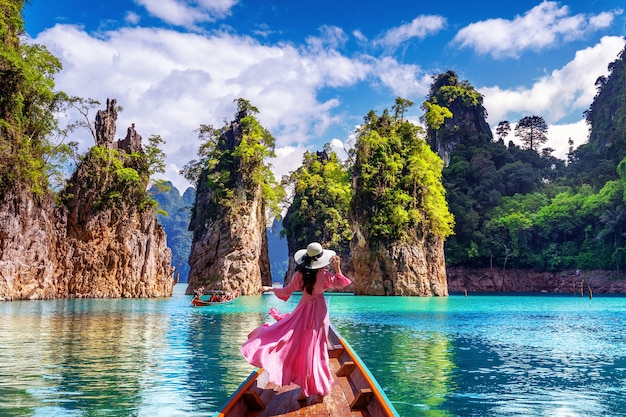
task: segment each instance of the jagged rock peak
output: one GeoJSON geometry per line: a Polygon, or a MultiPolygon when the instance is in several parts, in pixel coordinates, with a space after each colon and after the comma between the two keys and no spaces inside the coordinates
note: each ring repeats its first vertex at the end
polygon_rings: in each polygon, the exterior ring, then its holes
{"type": "Polygon", "coordinates": [[[115,98],[111,99],[107,99],[106,110],[98,110],[95,119],[96,145],[111,148],[115,139],[117,114],[117,102],[115,98]]]}
{"type": "Polygon", "coordinates": [[[131,127],[128,128],[126,137],[117,141],[112,147],[117,150],[122,150],[128,153],[137,152],[142,152],[142,137],[136,132],[134,123],[132,123],[131,127]]]}
{"type": "MultiPolygon", "coordinates": [[[[82,160],[56,203],[49,194],[38,196],[26,187],[18,187],[0,198],[0,300],[40,299],[86,297],[99,298],[171,297],[175,282],[171,262],[172,254],[166,243],[165,232],[155,217],[154,209],[145,193],[149,177],[147,163],[140,158],[129,157],[125,152],[105,152],[94,147],[82,160]],[[112,165],[112,158],[117,158],[124,168],[137,170],[139,180],[129,180],[118,176],[118,161],[112,165]]],[[[113,147],[112,139],[115,133],[115,99],[107,101],[107,111],[97,112],[97,136],[100,146],[113,147]]],[[[141,136],[136,133],[133,127],[129,129],[124,147],[132,152],[141,150],[141,136]]]]}

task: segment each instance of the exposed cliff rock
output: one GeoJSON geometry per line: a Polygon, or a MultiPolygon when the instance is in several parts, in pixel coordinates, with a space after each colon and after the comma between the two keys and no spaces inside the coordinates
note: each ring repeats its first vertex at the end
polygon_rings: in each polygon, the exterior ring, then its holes
{"type": "Polygon", "coordinates": [[[483,268],[475,269],[459,267],[454,267],[447,270],[449,292],[472,293],[498,292],[511,293],[557,293],[583,295],[587,296],[590,289],[593,294],[626,294],[626,280],[623,275],[612,271],[591,271],[571,270],[554,273],[525,270],[509,270],[503,271],[499,268],[483,268]]]}
{"type": "Polygon", "coordinates": [[[39,299],[74,297],[152,297],[171,296],[174,284],[171,251],[166,245],[166,235],[155,218],[153,208],[146,201],[147,169],[146,162],[128,155],[127,151],[140,149],[141,137],[131,128],[125,139],[114,143],[116,113],[98,112],[105,123],[97,123],[97,136],[102,146],[91,149],[78,167],[61,196],[62,204],[54,205],[48,196],[36,197],[26,190],[9,192],[0,203],[0,300],[39,299]]]}
{"type": "MultiPolygon", "coordinates": [[[[265,217],[259,199],[254,199],[238,211],[237,216],[228,215],[207,222],[199,227],[204,229],[193,241],[189,261],[190,269],[187,293],[191,293],[195,289],[199,287],[232,290],[241,289],[243,294],[257,294],[262,285],[271,285],[271,276],[265,229],[265,217]]],[[[207,191],[198,190],[199,197],[207,191]]]]}
{"type": "Polygon", "coordinates": [[[241,124],[248,115],[245,111],[240,111],[235,120],[219,134],[219,150],[222,156],[215,167],[204,169],[198,181],[195,204],[189,229],[193,231],[193,239],[189,261],[190,269],[186,293],[191,295],[197,288],[234,290],[241,289],[243,295],[259,294],[262,285],[271,285],[271,274],[267,243],[265,207],[262,197],[262,185],[254,182],[248,171],[250,167],[237,157],[233,157],[235,150],[242,142],[244,135],[241,124]],[[216,186],[216,176],[222,180],[227,177],[227,181],[216,186]]]}
{"type": "Polygon", "coordinates": [[[443,160],[446,166],[450,163],[450,157],[453,150],[461,143],[467,146],[490,142],[492,138],[492,132],[486,120],[486,111],[482,104],[484,98],[467,82],[458,80],[458,75],[451,70],[436,77],[429,93],[427,100],[431,103],[447,108],[452,113],[452,117],[445,119],[442,126],[437,129],[427,127],[428,141],[443,160]]]}
{"type": "Polygon", "coordinates": [[[432,236],[410,244],[397,242],[393,242],[388,245],[380,246],[375,250],[371,249],[361,231],[357,230],[351,243],[352,261],[354,267],[355,285],[355,293],[361,295],[392,295],[415,296],[447,296],[448,292],[445,263],[443,253],[443,239],[432,236]]]}
{"type": "Polygon", "coordinates": [[[58,220],[50,200],[45,197],[36,198],[23,188],[14,190],[5,194],[0,202],[0,300],[39,299],[55,298],[59,296],[59,277],[58,261],[64,259],[65,255],[60,244],[59,234],[62,235],[64,230],[63,217],[58,220]]]}

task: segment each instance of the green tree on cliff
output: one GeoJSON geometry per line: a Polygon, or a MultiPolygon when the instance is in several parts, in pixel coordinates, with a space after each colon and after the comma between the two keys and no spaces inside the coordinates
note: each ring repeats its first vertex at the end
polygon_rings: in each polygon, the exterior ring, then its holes
{"type": "Polygon", "coordinates": [[[306,247],[309,242],[318,241],[325,247],[335,250],[340,254],[348,251],[351,230],[349,224],[350,201],[352,194],[350,179],[347,169],[343,167],[335,152],[327,150],[319,152],[305,152],[302,165],[283,180],[284,186],[293,192],[293,200],[283,221],[284,232],[287,236],[288,242],[291,249],[306,247]]]}
{"type": "Polygon", "coordinates": [[[356,162],[352,169],[353,182],[355,187],[352,203],[354,214],[357,220],[369,234],[371,241],[379,244],[393,240],[407,240],[428,230],[437,236],[444,238],[452,233],[453,219],[445,199],[445,192],[441,182],[442,161],[429,147],[424,138],[424,133],[422,128],[384,110],[380,116],[371,111],[365,118],[365,123],[357,130],[356,151],[356,162]]]}
{"type": "Polygon", "coordinates": [[[49,169],[55,159],[64,157],[72,154],[71,144],[53,143],[50,139],[56,134],[63,136],[63,131],[59,128],[55,113],[65,106],[65,94],[54,92],[54,77],[61,69],[61,63],[44,46],[21,43],[21,37],[24,32],[24,23],[22,18],[23,0],[0,0],[0,71],[0,195],[18,183],[26,185],[33,192],[39,194],[45,192],[48,186],[49,169]]]}
{"type": "Polygon", "coordinates": [[[235,100],[237,107],[235,121],[219,129],[203,124],[198,130],[198,135],[201,142],[198,153],[199,159],[193,160],[183,167],[182,174],[199,189],[206,187],[211,191],[211,200],[208,204],[215,207],[222,206],[235,208],[238,201],[246,198],[246,193],[253,192],[257,186],[261,186],[261,193],[265,206],[271,219],[280,214],[280,203],[284,196],[284,189],[275,179],[267,159],[275,156],[274,150],[275,140],[269,131],[263,127],[255,116],[260,111],[247,100],[240,98],[235,100]],[[198,183],[205,180],[204,184],[198,183]]]}

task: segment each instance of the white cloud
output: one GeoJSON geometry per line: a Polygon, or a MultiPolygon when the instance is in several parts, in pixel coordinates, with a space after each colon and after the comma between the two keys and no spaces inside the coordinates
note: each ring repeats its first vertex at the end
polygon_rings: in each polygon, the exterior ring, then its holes
{"type": "Polygon", "coordinates": [[[444,28],[446,23],[446,19],[440,16],[424,15],[415,18],[411,22],[391,29],[387,31],[372,43],[377,46],[394,49],[403,43],[413,38],[423,39],[429,35],[437,32],[444,28]]]}
{"type": "MultiPolygon", "coordinates": [[[[145,138],[158,133],[166,142],[163,149],[167,155],[168,177],[180,190],[186,188],[186,181],[177,174],[184,164],[195,158],[198,145],[195,130],[203,123],[221,127],[224,119],[231,120],[235,111],[233,100],[242,96],[260,109],[259,120],[276,137],[276,145],[281,151],[273,162],[276,172],[283,174],[284,169],[292,169],[301,163],[301,150],[320,146],[332,138],[324,139],[329,126],[346,125],[338,108],[341,104],[338,97],[318,99],[319,90],[330,88],[347,88],[378,77],[381,68],[385,85],[398,90],[402,80],[414,91],[422,91],[426,85],[414,79],[419,69],[390,60],[380,61],[370,56],[346,57],[328,45],[340,47],[344,34],[334,28],[324,28],[321,40],[310,39],[301,47],[286,43],[264,45],[249,37],[217,32],[210,36],[153,28],[132,27],[91,35],[79,26],[58,25],[41,33],[32,41],[44,45],[63,62],[64,69],[56,78],[56,88],[72,95],[96,99],[104,103],[107,98],[116,98],[124,110],[118,116],[118,138],[122,137],[131,123],[136,123],[137,132],[145,138]],[[317,145],[312,145],[311,140],[322,141],[317,145]]],[[[72,139],[80,141],[82,152],[94,143],[88,132],[78,132],[72,139]]]]}
{"type": "Polygon", "coordinates": [[[577,122],[568,124],[556,125],[549,125],[547,134],[548,140],[544,146],[555,149],[553,156],[563,160],[567,160],[567,154],[569,151],[569,139],[573,141],[573,149],[577,148],[588,141],[589,127],[585,120],[583,118],[577,122]]]}
{"type": "MultiPolygon", "coordinates": [[[[478,89],[484,96],[484,105],[489,115],[488,121],[494,129],[500,121],[508,119],[514,129],[515,122],[525,116],[536,115],[542,116],[549,126],[547,135],[549,139],[545,146],[555,149],[554,156],[565,159],[569,148],[568,139],[573,139],[575,148],[588,141],[588,126],[583,118],[583,113],[593,101],[596,91],[595,82],[597,78],[608,73],[607,67],[609,63],[615,60],[625,44],[624,38],[607,36],[594,46],[578,51],[573,60],[564,66],[541,78],[528,88],[519,87],[514,89],[504,90],[496,86],[478,89]],[[580,118],[572,120],[566,116],[578,114],[580,118]]],[[[517,143],[512,134],[506,138],[517,143]]]]}
{"type": "Polygon", "coordinates": [[[324,25],[319,28],[321,36],[317,37],[308,37],[307,42],[312,49],[321,50],[325,48],[338,49],[344,46],[348,39],[347,35],[340,27],[324,25]]]}
{"type": "Polygon", "coordinates": [[[128,11],[125,15],[125,22],[130,24],[133,25],[137,25],[140,21],[141,17],[136,13],[131,11],[128,11]]]}
{"type": "Polygon", "coordinates": [[[498,86],[479,88],[480,92],[485,96],[484,105],[489,114],[489,121],[493,124],[505,119],[518,118],[528,115],[540,115],[549,123],[558,123],[567,116],[579,110],[580,114],[589,107],[596,93],[595,82],[600,75],[607,75],[607,65],[616,59],[625,43],[623,37],[602,37],[600,42],[594,46],[578,51],[573,59],[563,67],[555,70],[539,79],[530,87],[520,87],[512,89],[502,89],[498,86]]]}
{"type": "Polygon", "coordinates": [[[359,30],[354,30],[352,34],[358,42],[362,44],[366,44],[368,41],[367,37],[359,30]]]}
{"type": "Polygon", "coordinates": [[[461,29],[452,41],[460,46],[474,49],[480,54],[488,54],[495,58],[510,57],[516,57],[526,50],[540,50],[551,47],[555,47],[560,41],[570,41],[582,38],[588,33],[611,26],[615,16],[622,13],[621,9],[594,15],[577,14],[572,16],[568,6],[559,6],[557,2],[549,1],[544,1],[522,15],[510,20],[500,18],[487,20],[471,24],[461,29]]]}
{"type": "Polygon", "coordinates": [[[405,98],[418,97],[424,96],[428,91],[432,82],[431,74],[426,74],[418,65],[402,64],[398,63],[394,58],[386,57],[376,62],[376,72],[379,76],[382,83],[387,87],[393,91],[394,95],[405,98]]]}
{"type": "Polygon", "coordinates": [[[167,23],[178,26],[195,29],[198,24],[214,21],[226,17],[230,14],[232,7],[238,3],[238,0],[135,0],[136,3],[146,8],[149,13],[167,23]]]}

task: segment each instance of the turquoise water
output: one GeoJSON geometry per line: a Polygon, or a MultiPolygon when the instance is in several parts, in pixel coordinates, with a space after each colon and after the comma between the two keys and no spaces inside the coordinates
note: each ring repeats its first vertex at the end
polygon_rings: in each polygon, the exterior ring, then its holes
{"type": "MultiPolygon", "coordinates": [[[[333,294],[330,299],[331,320],[364,360],[402,416],[620,416],[626,414],[626,297],[596,297],[592,299],[569,296],[453,296],[443,298],[359,297],[333,294]]],[[[287,312],[295,307],[297,297],[285,304],[274,296],[242,297],[235,303],[227,306],[191,308],[183,286],[179,284],[172,299],[64,300],[0,303],[0,416],[210,416],[252,370],[237,351],[249,331],[266,321],[271,321],[266,312],[271,306],[287,312]]]]}

